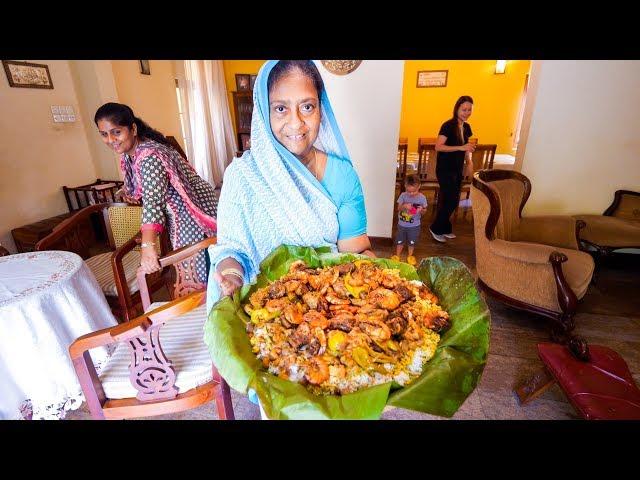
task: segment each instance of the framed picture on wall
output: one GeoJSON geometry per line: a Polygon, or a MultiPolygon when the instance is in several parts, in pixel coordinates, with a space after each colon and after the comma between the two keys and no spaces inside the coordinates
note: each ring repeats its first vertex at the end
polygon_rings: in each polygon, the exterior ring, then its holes
{"type": "Polygon", "coordinates": [[[250,91],[251,89],[250,74],[235,74],[237,91],[250,91]]]}
{"type": "Polygon", "coordinates": [[[150,69],[149,60],[139,60],[140,68],[140,73],[144,75],[150,75],[150,69]]]}
{"type": "Polygon", "coordinates": [[[3,60],[2,62],[10,86],[20,88],[34,88],[53,89],[52,79],[47,65],[43,64],[39,64],[17,61],[3,60]]]}
{"type": "Polygon", "coordinates": [[[448,70],[433,70],[429,71],[419,71],[417,75],[417,88],[425,88],[446,87],[448,78],[448,70]]]}
{"type": "Polygon", "coordinates": [[[241,147],[242,151],[249,150],[251,147],[250,134],[240,134],[241,147]]]}

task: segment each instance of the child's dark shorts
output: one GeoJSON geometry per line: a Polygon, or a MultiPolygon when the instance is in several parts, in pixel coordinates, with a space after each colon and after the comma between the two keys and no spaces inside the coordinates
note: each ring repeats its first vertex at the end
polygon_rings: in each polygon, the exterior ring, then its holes
{"type": "Polygon", "coordinates": [[[396,245],[406,244],[410,246],[415,246],[418,242],[420,235],[421,230],[420,225],[413,227],[405,227],[398,225],[397,229],[396,240],[396,245]]]}

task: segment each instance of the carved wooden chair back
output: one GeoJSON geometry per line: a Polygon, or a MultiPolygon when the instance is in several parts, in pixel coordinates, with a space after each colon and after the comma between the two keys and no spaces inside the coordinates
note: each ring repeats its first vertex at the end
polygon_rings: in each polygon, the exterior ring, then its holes
{"type": "MultiPolygon", "coordinates": [[[[202,328],[206,319],[205,291],[201,289],[189,292],[194,286],[186,279],[178,278],[177,283],[184,283],[184,287],[175,289],[185,295],[167,303],[151,303],[144,272],[139,272],[138,279],[146,313],[122,325],[80,337],[70,346],[70,354],[93,418],[100,419],[118,419],[150,416],[176,412],[196,407],[215,398],[219,419],[234,419],[230,390],[213,365],[203,338],[202,328]],[[88,353],[89,349],[118,343],[113,355],[100,374],[96,372],[88,353]]],[[[164,267],[183,261],[216,242],[216,238],[210,238],[170,253],[160,259],[160,264],[164,267]]]]}

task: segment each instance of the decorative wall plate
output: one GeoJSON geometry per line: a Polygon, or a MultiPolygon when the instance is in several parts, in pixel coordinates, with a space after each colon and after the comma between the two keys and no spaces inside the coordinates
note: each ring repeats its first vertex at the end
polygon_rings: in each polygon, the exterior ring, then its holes
{"type": "Polygon", "coordinates": [[[323,66],[330,72],[337,75],[346,75],[354,71],[361,64],[362,60],[321,60],[323,66]]]}

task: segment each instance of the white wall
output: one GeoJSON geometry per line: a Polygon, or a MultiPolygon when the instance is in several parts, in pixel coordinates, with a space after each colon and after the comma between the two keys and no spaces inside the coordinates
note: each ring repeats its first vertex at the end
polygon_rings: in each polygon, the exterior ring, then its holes
{"type": "Polygon", "coordinates": [[[354,72],[344,76],[335,75],[327,71],[318,60],[316,62],[320,71],[339,126],[344,137],[355,168],[360,178],[363,187],[368,221],[368,236],[391,237],[392,234],[397,144],[399,134],[404,62],[398,60],[388,61],[364,60],[354,72]]]}
{"type": "Polygon", "coordinates": [[[175,62],[170,60],[149,60],[151,75],[141,75],[139,68],[139,62],[135,60],[111,60],[112,73],[117,91],[119,102],[130,106],[133,110],[135,115],[165,135],[174,136],[179,143],[183,144],[175,85],[175,62]]]}
{"type": "Polygon", "coordinates": [[[93,119],[96,111],[103,104],[109,102],[119,102],[112,70],[111,61],[107,60],[92,61],[88,60],[75,60],[69,62],[71,72],[79,103],[79,115],[92,156],[95,167],[97,178],[108,180],[118,179],[122,177],[119,171],[119,157],[111,149],[106,146],[100,137],[93,119]]]}
{"type": "Polygon", "coordinates": [[[532,78],[538,84],[534,107],[529,109],[530,119],[529,134],[522,160],[521,172],[532,180],[532,194],[525,208],[525,214],[601,214],[611,203],[615,190],[621,189],[640,190],[640,61],[539,61],[532,71],[532,78]]]}
{"type": "Polygon", "coordinates": [[[54,89],[10,88],[3,71],[0,81],[0,153],[0,235],[0,242],[10,250],[15,252],[10,230],[17,227],[69,211],[62,190],[62,185],[73,186],[89,183],[96,180],[96,172],[80,115],[75,123],[54,123],[50,109],[51,105],[71,105],[79,114],[79,103],[73,84],[68,61],[54,61],[26,60],[35,63],[48,64],[54,89]]]}

